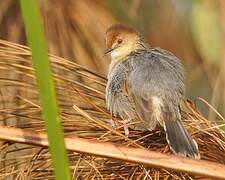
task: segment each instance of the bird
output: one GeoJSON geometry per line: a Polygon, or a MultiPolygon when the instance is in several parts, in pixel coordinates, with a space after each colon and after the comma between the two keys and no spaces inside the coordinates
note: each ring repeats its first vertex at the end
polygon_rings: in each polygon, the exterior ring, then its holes
{"type": "Polygon", "coordinates": [[[181,111],[180,107],[181,103],[184,99],[185,89],[185,77],[184,68],[180,60],[172,53],[166,50],[159,48],[154,48],[148,45],[137,30],[124,24],[113,24],[106,30],[105,39],[106,48],[103,54],[111,56],[111,61],[108,70],[105,100],[106,98],[106,106],[112,116],[119,116],[124,123],[125,134],[129,136],[128,124],[138,118],[145,129],[152,131],[158,126],[162,126],[166,134],[166,139],[171,150],[175,154],[196,159],[200,159],[200,156],[197,143],[191,136],[182,124],[181,117],[181,111]]]}

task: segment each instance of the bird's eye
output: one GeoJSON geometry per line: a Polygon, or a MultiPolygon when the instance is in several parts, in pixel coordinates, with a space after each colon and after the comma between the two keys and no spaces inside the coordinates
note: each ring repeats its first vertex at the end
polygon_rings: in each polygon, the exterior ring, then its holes
{"type": "Polygon", "coordinates": [[[117,42],[119,44],[120,44],[124,41],[122,39],[118,39],[117,42]]]}

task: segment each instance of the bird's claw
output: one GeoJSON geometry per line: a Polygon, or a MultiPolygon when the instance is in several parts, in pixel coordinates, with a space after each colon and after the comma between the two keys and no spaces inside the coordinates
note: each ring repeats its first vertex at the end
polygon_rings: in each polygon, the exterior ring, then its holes
{"type": "MultiPolygon", "coordinates": [[[[125,136],[127,136],[128,138],[129,134],[129,130],[128,123],[132,120],[128,119],[127,120],[123,120],[118,122],[123,124],[123,125],[125,136]]],[[[109,120],[110,125],[114,128],[117,128],[119,126],[118,123],[117,123],[112,119],[109,120]]]]}
{"type": "Polygon", "coordinates": [[[111,126],[111,127],[116,128],[116,124],[114,120],[112,119],[110,119],[109,122],[111,126]]]}
{"type": "Polygon", "coordinates": [[[129,129],[127,124],[124,124],[123,128],[124,127],[125,136],[128,137],[129,135],[129,129]]]}

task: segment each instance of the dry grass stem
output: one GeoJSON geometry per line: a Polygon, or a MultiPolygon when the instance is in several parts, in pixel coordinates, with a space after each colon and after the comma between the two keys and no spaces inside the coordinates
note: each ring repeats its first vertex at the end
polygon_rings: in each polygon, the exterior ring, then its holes
{"type": "MultiPolygon", "coordinates": [[[[204,175],[208,177],[216,178],[225,179],[225,165],[217,163],[213,163],[208,161],[199,160],[195,160],[188,158],[160,153],[141,148],[128,148],[124,146],[115,145],[111,143],[103,143],[91,140],[87,140],[83,138],[74,137],[72,138],[65,138],[66,148],[71,151],[74,151],[80,153],[115,159],[122,161],[137,163],[151,167],[163,168],[168,169],[174,170],[182,172],[187,172],[196,175],[204,175]]],[[[48,141],[47,134],[43,133],[33,133],[33,131],[27,130],[22,130],[22,129],[3,126],[0,126],[0,139],[13,142],[22,143],[40,146],[45,147],[49,147],[48,141]]],[[[101,179],[105,179],[103,177],[92,161],[90,166],[94,168],[96,172],[100,175],[101,179]]],[[[91,162],[85,160],[88,164],[91,162]]],[[[145,178],[147,177],[148,173],[147,171],[145,178]]]]}

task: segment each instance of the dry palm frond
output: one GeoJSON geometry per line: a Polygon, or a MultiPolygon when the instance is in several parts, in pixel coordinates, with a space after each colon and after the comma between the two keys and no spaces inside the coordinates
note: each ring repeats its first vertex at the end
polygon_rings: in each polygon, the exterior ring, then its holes
{"type": "MultiPolygon", "coordinates": [[[[54,77],[58,94],[58,101],[60,106],[64,129],[67,137],[77,136],[88,139],[93,139],[102,142],[108,142],[121,145],[136,147],[147,148],[154,151],[166,153],[171,153],[167,145],[164,132],[159,129],[152,132],[143,132],[131,130],[129,138],[123,135],[123,128],[114,129],[109,125],[110,115],[105,109],[104,96],[104,92],[106,80],[105,78],[83,67],[65,59],[50,55],[51,62],[54,72],[54,77]]],[[[31,130],[34,132],[44,132],[44,124],[41,115],[41,110],[38,99],[38,92],[36,87],[34,71],[31,66],[30,53],[29,49],[20,45],[0,40],[0,68],[1,72],[0,81],[0,124],[9,125],[31,130]]],[[[71,152],[69,154],[71,167],[74,179],[172,179],[199,179],[202,177],[170,171],[163,169],[151,168],[140,165],[82,154],[71,152]]],[[[8,141],[0,141],[1,156],[0,167],[0,178],[12,177],[15,179],[54,179],[49,152],[44,148],[21,144],[8,141]]],[[[213,122],[209,122],[200,114],[190,102],[187,102],[183,112],[183,120],[189,130],[198,143],[202,159],[225,164],[225,138],[223,133],[217,128],[213,122]]]]}
{"type": "MultiPolygon", "coordinates": [[[[87,154],[104,158],[116,159],[121,161],[128,162],[136,163],[142,165],[146,165],[146,167],[156,167],[164,169],[176,170],[177,171],[189,173],[197,175],[204,175],[208,177],[215,178],[225,178],[225,165],[208,161],[198,160],[194,160],[189,158],[161,153],[142,148],[132,148],[119,145],[116,145],[112,143],[101,142],[90,140],[83,138],[79,138],[74,136],[64,138],[65,143],[68,150],[84,154],[87,154]]],[[[13,142],[28,144],[44,147],[49,147],[48,138],[46,133],[40,133],[36,132],[35,134],[30,130],[26,130],[19,128],[15,128],[4,126],[0,126],[0,139],[8,141],[13,142]]]]}

